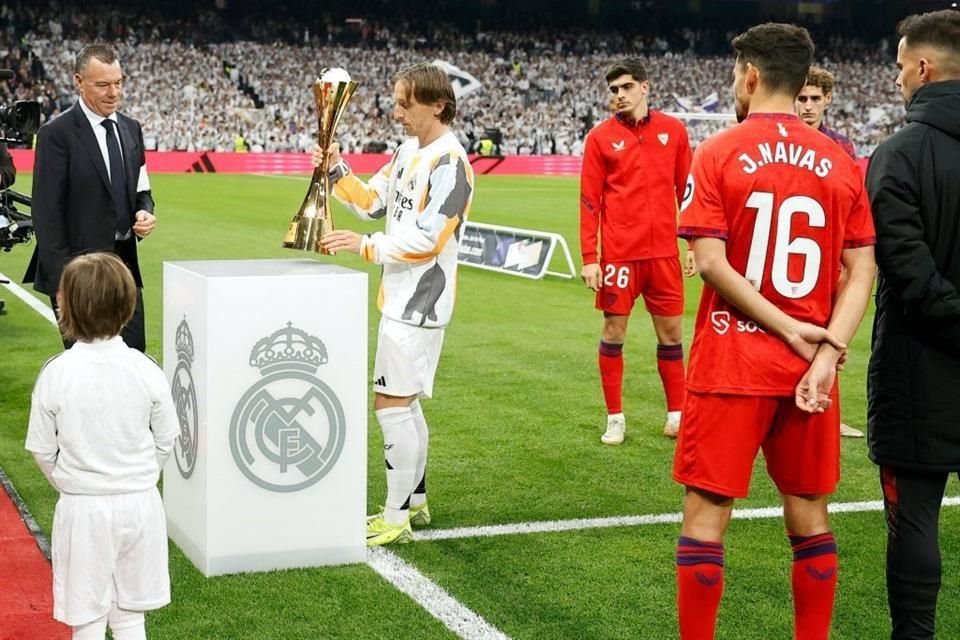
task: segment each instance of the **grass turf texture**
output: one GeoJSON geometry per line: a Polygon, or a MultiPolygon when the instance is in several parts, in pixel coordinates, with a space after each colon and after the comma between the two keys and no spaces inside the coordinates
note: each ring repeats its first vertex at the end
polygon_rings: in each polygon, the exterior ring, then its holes
{"type": "MultiPolygon", "coordinates": [[[[598,444],[605,420],[595,356],[601,321],[583,284],[556,278],[534,281],[464,267],[460,270],[457,309],[447,335],[433,400],[423,403],[431,427],[430,500],[435,528],[679,511],[681,491],[670,479],[673,442],[660,436],[664,412],[651,323],[640,307],[632,323],[626,347],[625,411],[628,424],[627,442],[619,448],[598,444]]],[[[676,638],[673,565],[676,524],[630,528],[418,543],[395,551],[507,635],[517,638],[676,638]]],[[[171,555],[174,604],[148,616],[150,638],[448,638],[454,635],[365,566],[288,571],[204,579],[175,547],[171,555]]],[[[307,177],[211,175],[154,175],[152,180],[158,205],[158,231],[141,245],[149,353],[160,356],[162,260],[180,260],[299,257],[278,245],[307,187],[307,177]]],[[[23,448],[32,385],[42,363],[61,348],[55,328],[3,289],[8,313],[0,318],[0,463],[48,533],[56,496],[23,448]]],[[[789,550],[780,521],[733,522],[728,540],[728,579],[718,637],[744,639],[790,637],[789,550]]],[[[841,552],[841,570],[834,638],[881,638],[887,633],[883,571],[884,527],[880,513],[833,516],[841,552]]],[[[479,177],[471,218],[476,221],[560,232],[577,255],[578,191],[576,179],[479,177]]],[[[937,637],[960,637],[960,611],[948,604],[960,598],[960,511],[947,509],[943,517],[944,583],[937,637]]],[[[864,440],[843,441],[843,481],[834,501],[879,500],[877,469],[867,460],[864,440]]],[[[865,425],[864,389],[872,308],[855,342],[842,380],[844,420],[857,427],[865,425]]],[[[385,494],[379,430],[370,411],[369,510],[379,507],[385,494]]],[[[738,506],[770,506],[778,499],[759,462],[750,498],[738,506]]],[[[0,255],[0,272],[19,280],[29,259],[32,245],[0,255]]],[[[379,268],[366,266],[354,255],[316,258],[371,272],[371,305],[375,305],[379,268]]],[[[687,282],[685,344],[689,346],[700,287],[698,278],[687,282]]],[[[383,227],[359,221],[338,207],[336,225],[368,232],[383,227]]],[[[371,307],[370,358],[375,350],[376,308],[371,307]]],[[[21,175],[15,187],[29,193],[30,175],[21,175]]],[[[250,314],[257,313],[257,300],[249,300],[250,314]]]]}

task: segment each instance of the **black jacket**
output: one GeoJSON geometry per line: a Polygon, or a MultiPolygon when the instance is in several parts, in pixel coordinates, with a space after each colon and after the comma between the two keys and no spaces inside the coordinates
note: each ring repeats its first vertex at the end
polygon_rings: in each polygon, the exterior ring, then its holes
{"type": "Polygon", "coordinates": [[[868,376],[868,422],[870,457],[877,463],[905,468],[935,470],[960,470],[960,81],[944,81],[920,87],[907,107],[907,125],[880,145],[870,160],[867,181],[877,232],[876,255],[880,274],[873,331],[873,347],[868,376]]]}
{"type": "MultiPolygon", "coordinates": [[[[36,238],[36,249],[24,277],[24,282],[33,282],[36,290],[51,296],[57,291],[62,270],[71,257],[93,251],[113,251],[129,266],[138,286],[142,287],[135,238],[115,244],[115,214],[107,168],[90,123],[79,105],[75,103],[72,107],[42,126],[38,133],[34,170],[32,214],[36,238]]],[[[153,212],[154,204],[150,191],[136,192],[140,168],[146,163],[141,127],[137,121],[118,113],[118,127],[126,175],[127,194],[132,212],[143,210],[153,212]]]]}
{"type": "Polygon", "coordinates": [[[5,143],[0,142],[0,189],[4,189],[8,188],[15,182],[16,174],[16,169],[11,155],[5,143]]]}

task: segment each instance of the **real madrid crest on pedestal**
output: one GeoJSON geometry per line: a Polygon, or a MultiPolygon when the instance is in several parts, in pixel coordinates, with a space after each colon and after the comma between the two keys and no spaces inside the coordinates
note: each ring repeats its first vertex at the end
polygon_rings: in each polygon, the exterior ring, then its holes
{"type": "Polygon", "coordinates": [[[174,443],[174,455],[178,469],[183,478],[189,478],[193,472],[197,459],[198,437],[198,411],[195,387],[191,369],[195,354],[192,335],[185,316],[178,326],[176,333],[177,364],[172,381],[171,388],[181,433],[174,443]]]}
{"type": "Polygon", "coordinates": [[[307,488],[323,478],[335,465],[344,445],[346,430],[344,413],[340,402],[329,386],[314,375],[328,360],[327,350],[322,341],[288,322],[286,327],[257,342],[250,354],[249,365],[259,368],[262,377],[243,396],[234,410],[230,426],[229,440],[234,461],[245,476],[258,486],[275,492],[293,492],[307,488]]]}

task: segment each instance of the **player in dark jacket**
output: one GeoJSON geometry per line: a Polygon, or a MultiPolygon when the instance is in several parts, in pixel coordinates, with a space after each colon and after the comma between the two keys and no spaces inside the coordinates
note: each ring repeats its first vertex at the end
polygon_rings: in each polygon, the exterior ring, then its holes
{"type": "Polygon", "coordinates": [[[907,125],[879,146],[870,162],[867,181],[877,233],[876,255],[880,273],[868,383],[868,435],[871,458],[880,466],[888,526],[887,579],[894,638],[933,638],[936,602],[941,574],[937,534],[939,509],[948,474],[960,470],[960,190],[960,12],[946,10],[909,17],[899,24],[900,39],[897,61],[901,69],[897,82],[907,102],[907,125]]]}

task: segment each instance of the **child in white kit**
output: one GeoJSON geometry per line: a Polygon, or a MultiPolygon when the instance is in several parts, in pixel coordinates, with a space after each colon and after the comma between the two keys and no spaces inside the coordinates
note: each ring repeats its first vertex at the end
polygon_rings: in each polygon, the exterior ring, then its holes
{"type": "Polygon", "coordinates": [[[71,348],[48,361],[41,370],[33,392],[26,444],[50,483],[61,493],[53,516],[52,543],[54,618],[73,627],[73,640],[104,639],[108,622],[115,640],[145,640],[144,611],[162,607],[170,602],[167,536],[163,506],[156,484],[179,430],[170,390],[162,370],[152,358],[126,346],[118,334],[133,314],[137,296],[136,285],[127,267],[113,254],[93,253],[74,258],[63,271],[58,296],[62,335],[77,341],[71,348]]]}

